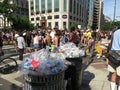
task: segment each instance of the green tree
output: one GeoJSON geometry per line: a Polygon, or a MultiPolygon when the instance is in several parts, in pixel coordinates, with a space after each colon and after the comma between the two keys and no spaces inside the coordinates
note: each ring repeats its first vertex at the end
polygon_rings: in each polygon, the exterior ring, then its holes
{"type": "Polygon", "coordinates": [[[112,22],[105,22],[103,26],[102,25],[101,30],[111,30],[114,26],[112,22]]]}
{"type": "Polygon", "coordinates": [[[28,30],[31,30],[35,28],[33,24],[30,23],[32,22],[30,22],[28,17],[26,16],[21,16],[17,18],[18,19],[14,21],[12,27],[17,30],[26,30],[24,29],[28,30]]]}
{"type": "Polygon", "coordinates": [[[77,22],[73,22],[70,26],[70,30],[73,28],[77,28],[78,24],[77,22]]]}
{"type": "Polygon", "coordinates": [[[120,21],[116,21],[114,22],[110,21],[106,21],[102,27],[101,26],[101,30],[110,30],[114,28],[115,26],[119,26],[120,28],[120,21]]]}
{"type": "Polygon", "coordinates": [[[120,21],[116,21],[115,23],[114,21],[114,26],[119,26],[120,28],[120,21]]]}
{"type": "Polygon", "coordinates": [[[6,29],[6,19],[7,17],[7,21],[10,22],[12,22],[15,18],[16,20],[16,15],[13,13],[17,10],[17,6],[15,4],[11,4],[10,1],[11,0],[3,0],[3,2],[0,2],[0,12],[3,16],[4,22],[4,29],[6,29]]]}

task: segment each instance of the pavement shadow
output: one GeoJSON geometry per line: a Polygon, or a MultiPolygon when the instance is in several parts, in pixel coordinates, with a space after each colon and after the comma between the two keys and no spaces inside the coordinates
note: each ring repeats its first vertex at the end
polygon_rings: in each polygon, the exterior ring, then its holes
{"type": "Polygon", "coordinates": [[[95,76],[94,74],[88,71],[86,71],[84,70],[88,68],[88,67],[95,59],[94,60],[95,57],[90,58],[88,57],[87,56],[88,61],[84,64],[82,66],[83,71],[82,74],[83,74],[82,77],[82,81],[81,90],[91,90],[91,88],[89,84],[90,82],[95,76]]]}
{"type": "Polygon", "coordinates": [[[18,86],[14,84],[11,84],[10,89],[11,90],[23,90],[23,88],[18,86]]]}
{"type": "Polygon", "coordinates": [[[91,90],[91,87],[89,85],[90,81],[96,76],[94,74],[88,71],[83,71],[82,84],[81,90],[91,90]]]}

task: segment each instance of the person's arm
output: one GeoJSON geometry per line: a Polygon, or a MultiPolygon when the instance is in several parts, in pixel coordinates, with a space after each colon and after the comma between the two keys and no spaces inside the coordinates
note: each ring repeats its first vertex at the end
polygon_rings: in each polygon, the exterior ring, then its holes
{"type": "Polygon", "coordinates": [[[23,47],[26,48],[26,45],[24,37],[23,40],[23,47]]]}
{"type": "Polygon", "coordinates": [[[70,32],[70,37],[69,41],[72,42],[72,38],[73,34],[71,33],[70,32]]]}
{"type": "Polygon", "coordinates": [[[55,47],[58,47],[58,37],[54,37],[54,43],[55,47]]]}
{"type": "Polygon", "coordinates": [[[111,40],[108,40],[100,43],[104,45],[105,44],[109,44],[111,40]]]}

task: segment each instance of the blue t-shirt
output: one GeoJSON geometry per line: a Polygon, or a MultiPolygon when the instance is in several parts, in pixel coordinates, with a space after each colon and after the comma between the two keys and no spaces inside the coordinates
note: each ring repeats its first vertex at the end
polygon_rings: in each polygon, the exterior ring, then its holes
{"type": "Polygon", "coordinates": [[[111,50],[120,50],[120,29],[119,29],[115,31],[113,35],[113,38],[111,50]]]}

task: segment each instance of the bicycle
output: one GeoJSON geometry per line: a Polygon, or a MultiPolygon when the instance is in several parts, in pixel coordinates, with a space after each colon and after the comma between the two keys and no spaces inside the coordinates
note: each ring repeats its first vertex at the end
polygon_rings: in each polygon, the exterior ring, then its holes
{"type": "Polygon", "coordinates": [[[1,55],[0,58],[0,73],[4,74],[8,74],[13,72],[17,70],[18,65],[17,61],[13,58],[11,57],[14,56],[18,55],[16,52],[15,54],[1,55]]]}

